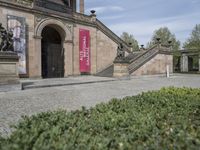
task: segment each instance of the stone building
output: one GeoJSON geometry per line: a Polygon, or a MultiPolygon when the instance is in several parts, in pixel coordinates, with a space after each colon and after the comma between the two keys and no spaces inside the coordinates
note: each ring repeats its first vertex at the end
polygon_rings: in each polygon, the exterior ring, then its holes
{"type": "Polygon", "coordinates": [[[0,22],[6,28],[14,32],[14,48],[20,57],[19,64],[19,73],[21,77],[38,78],[66,77],[73,75],[89,74],[93,75],[108,76],[138,75],[155,74],[162,74],[166,72],[166,66],[169,66],[170,70],[172,70],[172,56],[158,48],[154,48],[149,50],[133,53],[130,52],[130,46],[128,45],[109,29],[100,21],[96,17],[95,11],[91,11],[91,15],[84,15],[84,0],[80,0],[80,13],[77,12],[77,0],[0,0],[0,22]],[[117,50],[119,44],[123,44],[124,57],[125,57],[124,61],[115,61],[117,50]]]}
{"type": "Polygon", "coordinates": [[[174,58],[175,58],[174,61],[174,71],[177,72],[182,73],[180,72],[185,73],[200,73],[200,50],[198,49],[182,49],[184,50],[180,50],[175,53],[174,58]]]}
{"type": "MultiPolygon", "coordinates": [[[[89,16],[83,14],[84,12],[84,1],[80,0],[80,13],[76,13],[76,0],[10,0],[0,0],[0,21],[6,29],[13,30],[15,42],[14,41],[15,49],[19,54],[20,58],[19,69],[20,76],[41,78],[56,77],[64,77],[72,75],[89,74],[96,74],[112,64],[116,54],[116,50],[119,43],[123,42],[120,38],[111,31],[99,21],[94,13],[89,16]],[[81,31],[89,36],[87,40],[88,44],[86,50],[89,49],[88,52],[89,57],[84,57],[89,64],[85,64],[90,68],[84,68],[84,59],[82,63],[82,68],[80,68],[80,37],[81,31]]],[[[82,55],[86,55],[86,51],[82,55]]]]}

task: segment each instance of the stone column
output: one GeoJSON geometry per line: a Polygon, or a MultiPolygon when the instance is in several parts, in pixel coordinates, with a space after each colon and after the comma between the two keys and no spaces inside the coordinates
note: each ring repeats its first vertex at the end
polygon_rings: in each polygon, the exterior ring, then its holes
{"type": "Polygon", "coordinates": [[[182,54],[181,59],[181,72],[188,72],[188,56],[186,54],[182,54]]]}
{"type": "Polygon", "coordinates": [[[84,14],[84,0],[80,0],[80,4],[79,5],[80,9],[80,13],[83,14],[84,14]]]}
{"type": "Polygon", "coordinates": [[[199,74],[200,72],[200,53],[199,55],[199,74]]]}
{"type": "Polygon", "coordinates": [[[65,41],[63,45],[64,49],[64,76],[66,77],[70,75],[73,75],[73,41],[69,40],[65,41]]]}
{"type": "Polygon", "coordinates": [[[91,43],[90,48],[90,54],[91,68],[91,72],[90,72],[92,75],[97,73],[97,37],[96,39],[97,35],[97,30],[95,29],[91,29],[90,32],[90,45],[91,43]]]}
{"type": "Polygon", "coordinates": [[[30,54],[29,52],[29,77],[32,78],[41,78],[42,76],[42,65],[41,67],[42,63],[41,65],[42,60],[41,55],[41,41],[42,37],[40,36],[34,36],[35,41],[34,52],[33,50],[30,54]]]}

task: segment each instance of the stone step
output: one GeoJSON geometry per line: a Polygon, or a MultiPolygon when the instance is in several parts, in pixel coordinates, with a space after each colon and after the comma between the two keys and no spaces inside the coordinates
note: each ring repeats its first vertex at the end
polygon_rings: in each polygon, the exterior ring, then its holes
{"type": "Polygon", "coordinates": [[[100,72],[96,74],[96,76],[105,77],[113,77],[114,67],[114,65],[112,65],[108,67],[100,72]]]}
{"type": "Polygon", "coordinates": [[[22,89],[25,90],[29,89],[44,88],[50,87],[67,86],[76,85],[87,84],[98,83],[105,82],[109,82],[117,80],[114,78],[109,78],[99,77],[89,76],[83,77],[85,76],[81,76],[79,77],[74,77],[64,78],[60,78],[46,79],[32,80],[22,81],[22,89]]]}

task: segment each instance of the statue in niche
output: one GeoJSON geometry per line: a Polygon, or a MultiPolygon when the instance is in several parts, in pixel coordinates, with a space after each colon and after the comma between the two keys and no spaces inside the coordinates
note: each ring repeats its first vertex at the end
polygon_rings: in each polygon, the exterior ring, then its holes
{"type": "Polygon", "coordinates": [[[13,33],[10,31],[6,31],[6,30],[2,25],[2,23],[0,23],[0,52],[10,51],[14,51],[13,44],[13,33]]]}
{"type": "Polygon", "coordinates": [[[121,43],[120,43],[117,49],[117,55],[116,59],[121,59],[125,58],[125,52],[123,48],[123,44],[121,43]]]}

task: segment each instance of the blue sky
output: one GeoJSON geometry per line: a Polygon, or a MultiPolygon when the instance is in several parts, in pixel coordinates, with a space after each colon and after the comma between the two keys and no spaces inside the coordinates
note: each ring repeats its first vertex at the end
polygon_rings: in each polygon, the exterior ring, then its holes
{"type": "Polygon", "coordinates": [[[188,38],[192,30],[196,24],[200,24],[200,0],[85,0],[85,13],[90,15],[90,10],[95,9],[98,19],[100,20],[119,36],[124,31],[134,35],[135,39],[137,39],[140,44],[145,44],[150,40],[154,30],[158,29],[165,26],[169,28],[171,32],[175,34],[177,39],[183,42],[188,38]]]}

